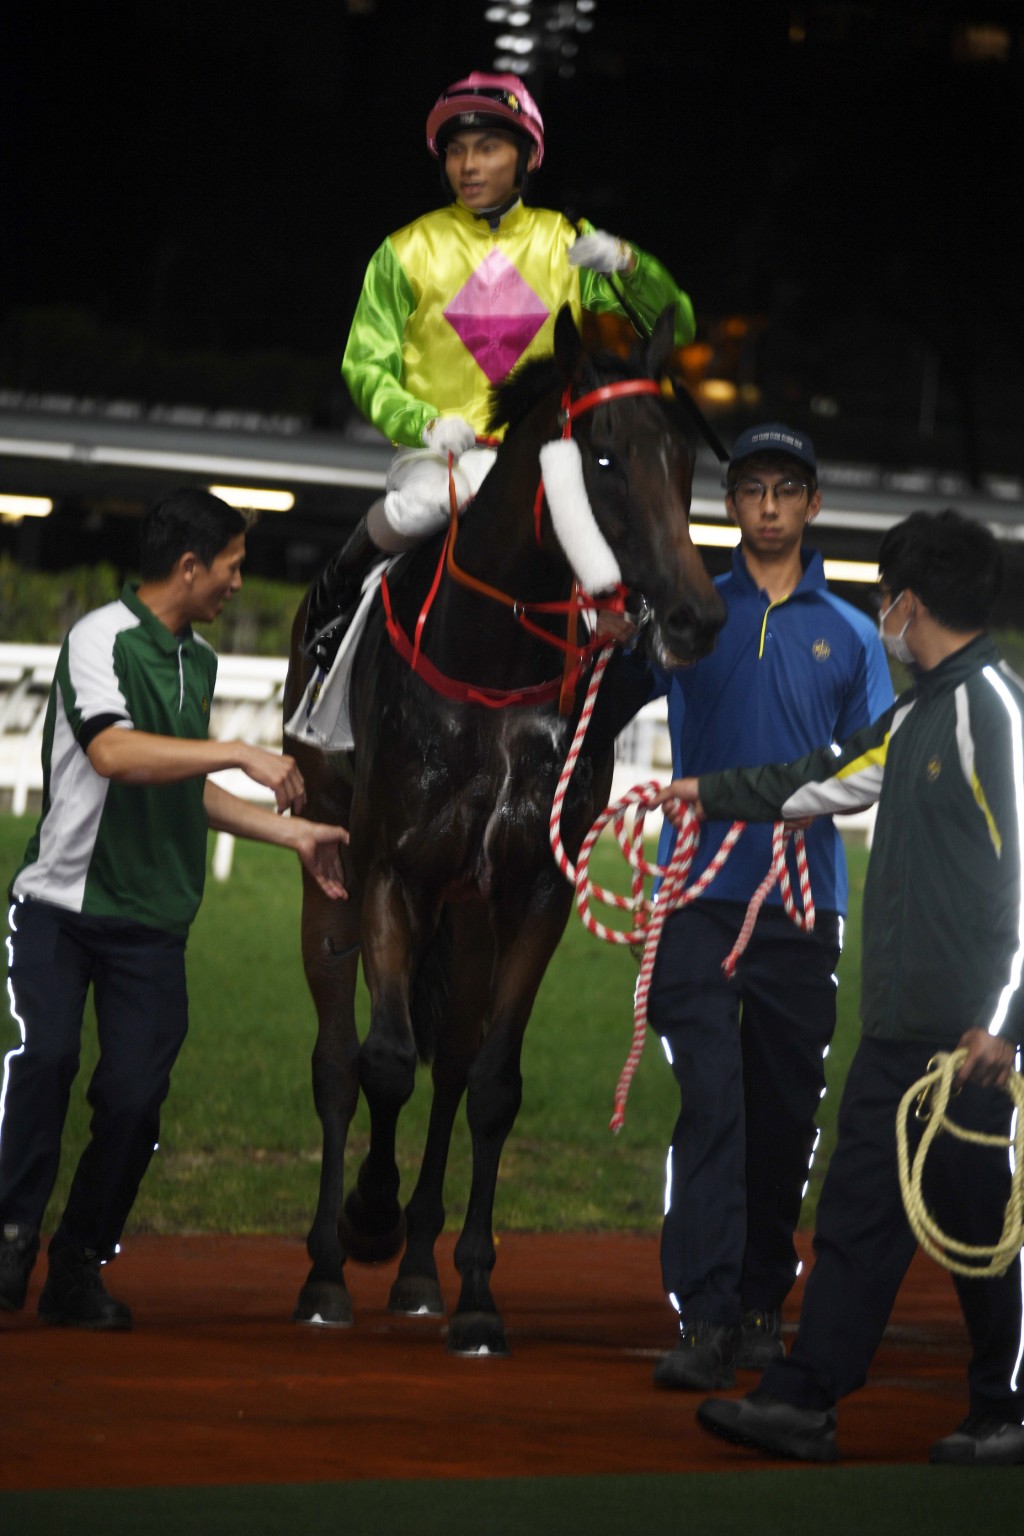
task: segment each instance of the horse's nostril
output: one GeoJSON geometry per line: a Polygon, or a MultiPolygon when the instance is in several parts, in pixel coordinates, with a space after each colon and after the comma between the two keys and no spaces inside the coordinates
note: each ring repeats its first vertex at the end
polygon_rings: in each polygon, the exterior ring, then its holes
{"type": "Polygon", "coordinates": [[[705,626],[687,605],[680,605],[671,611],[667,617],[664,627],[667,636],[673,640],[696,636],[705,626]]]}
{"type": "Polygon", "coordinates": [[[717,615],[708,616],[696,613],[686,605],[679,605],[669,613],[661,626],[663,641],[667,652],[679,661],[695,660],[710,653],[713,647],[722,622],[717,615]]]}

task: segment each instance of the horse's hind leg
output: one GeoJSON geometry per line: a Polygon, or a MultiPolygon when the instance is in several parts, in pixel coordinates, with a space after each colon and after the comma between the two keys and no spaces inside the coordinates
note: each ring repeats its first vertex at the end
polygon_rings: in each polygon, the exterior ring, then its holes
{"type": "Polygon", "coordinates": [[[487,916],[482,908],[459,906],[454,915],[454,960],[450,982],[450,1025],[438,1031],[432,1075],[433,1092],[427,1137],[417,1185],[406,1208],[407,1246],[389,1297],[388,1310],[407,1315],[442,1316],[444,1307],[433,1249],[446,1221],[443,1188],[454,1121],[465,1091],[469,1068],[478,1051],[482,1035],[483,1019],[493,966],[493,942],[487,916]]]}

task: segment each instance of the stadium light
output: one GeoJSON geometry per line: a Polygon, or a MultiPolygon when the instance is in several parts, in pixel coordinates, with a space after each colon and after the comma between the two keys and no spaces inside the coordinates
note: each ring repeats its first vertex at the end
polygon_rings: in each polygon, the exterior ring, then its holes
{"type": "Polygon", "coordinates": [[[827,558],[823,562],[825,575],[828,580],[875,585],[879,579],[879,569],[877,563],[861,561],[827,558]]]}
{"type": "Polygon", "coordinates": [[[690,523],[690,537],[694,544],[710,547],[732,548],[738,543],[740,535],[738,527],[731,525],[716,525],[697,523],[690,523]]]}
{"type": "Polygon", "coordinates": [[[18,522],[27,517],[44,518],[53,512],[53,502],[51,498],[25,495],[0,494],[0,519],[9,522],[18,522]]]}
{"type": "Polygon", "coordinates": [[[295,495],[287,491],[224,485],[208,485],[207,490],[235,508],[275,512],[288,512],[295,504],[295,495]]]}

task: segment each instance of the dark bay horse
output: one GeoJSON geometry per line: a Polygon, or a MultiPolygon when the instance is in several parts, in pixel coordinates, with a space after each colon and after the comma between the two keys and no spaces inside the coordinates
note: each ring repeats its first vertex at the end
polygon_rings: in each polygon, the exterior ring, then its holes
{"type": "MultiPolygon", "coordinates": [[[[462,1289],[449,1325],[449,1348],[460,1353],[506,1353],[505,1330],[489,1285],[495,1259],[492,1214],[499,1159],[521,1102],[520,1049],[536,992],[567,921],[573,894],[551,855],[548,827],[553,795],[582,703],[581,686],[568,713],[558,711],[563,654],[534,632],[567,628],[536,605],[566,603],[575,577],[538,489],[540,449],[569,435],[565,402],[589,396],[571,424],[596,539],[613,552],[623,586],[645,597],[652,617],[644,632],[658,660],[672,666],[710,650],[725,611],[687,532],[693,453],[669,402],[658,389],[635,381],[661,379],[673,344],[668,314],[635,364],[586,356],[567,310],[557,322],[555,356],[530,365],[497,392],[495,419],[510,425],[494,466],[457,526],[457,553],[442,573],[422,636],[433,678],[459,684],[452,698],[427,685],[397,652],[379,597],[359,645],[350,688],[355,753],[330,753],[289,735],[286,745],[302,766],[308,793],[307,816],[347,823],[350,903],[330,903],[304,875],[301,951],[320,1026],[313,1056],[314,1098],[324,1133],[319,1202],[306,1245],[313,1264],[293,1314],[298,1321],[346,1325],[352,1316],[342,1268],[347,1257],[378,1261],[405,1248],[388,1305],[398,1313],[437,1315],[444,1313],[433,1249],[444,1222],[443,1181],[454,1117],[465,1093],[472,1148],[471,1193],[455,1256],[462,1289]],[[404,1214],[399,1204],[394,1139],[399,1112],[413,1090],[417,1057],[432,1060],[433,1104],[419,1179],[404,1214]],[[361,1088],[368,1100],[372,1136],[354,1188],[343,1200],[343,1162],[348,1130],[361,1088]],[[371,1001],[370,1028],[360,1044],[352,1010],[359,950],[371,1001]],[[523,694],[507,708],[475,701],[475,695],[523,694]]],[[[615,728],[600,726],[597,710],[562,811],[563,842],[571,858],[608,798],[615,728]]],[[[388,583],[394,626],[409,639],[437,573],[443,534],[406,555],[388,583]]],[[[296,617],[285,719],[298,706],[309,668],[301,651],[306,602],[296,617]]]]}

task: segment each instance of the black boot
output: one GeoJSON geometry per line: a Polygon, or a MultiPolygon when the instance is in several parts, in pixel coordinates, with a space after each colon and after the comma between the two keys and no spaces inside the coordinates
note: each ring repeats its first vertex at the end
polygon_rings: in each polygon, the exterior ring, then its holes
{"type": "Polygon", "coordinates": [[[132,1316],[129,1308],[106,1291],[100,1276],[100,1257],[91,1250],[71,1244],[51,1244],[49,1254],[49,1271],[38,1305],[38,1316],[46,1323],[96,1330],[126,1330],[132,1327],[132,1316]]]}
{"type": "Polygon", "coordinates": [[[340,550],[330,561],[312,587],[310,593],[303,645],[303,649],[325,668],[329,669],[362,595],[363,582],[373,565],[386,558],[370,536],[365,515],[340,550]]]}
{"type": "Polygon", "coordinates": [[[30,1276],[39,1247],[39,1235],[37,1229],[24,1224],[4,1223],[0,1231],[0,1310],[18,1311],[24,1304],[30,1276]]]}

